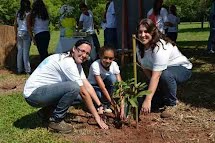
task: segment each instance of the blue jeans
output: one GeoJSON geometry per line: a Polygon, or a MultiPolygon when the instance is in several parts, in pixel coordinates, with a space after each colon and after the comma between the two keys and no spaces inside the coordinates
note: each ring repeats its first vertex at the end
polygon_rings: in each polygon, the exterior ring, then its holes
{"type": "Polygon", "coordinates": [[[47,85],[40,87],[33,91],[33,92],[26,100],[29,104],[30,105],[34,107],[45,107],[50,106],[55,107],[54,112],[53,110],[52,118],[53,118],[57,121],[62,120],[65,116],[68,109],[72,104],[74,100],[78,97],[80,90],[80,89],[79,85],[75,82],[71,81],[66,81],[68,82],[64,82],[48,85],[47,85]]]}
{"type": "Polygon", "coordinates": [[[29,58],[29,52],[31,44],[31,39],[29,33],[28,35],[28,31],[19,31],[17,35],[17,47],[18,51],[17,56],[17,72],[20,73],[24,71],[25,70],[26,73],[30,73],[31,71],[30,63],[29,58]],[[23,63],[24,64],[24,70],[23,68],[23,63]]]}
{"type": "Polygon", "coordinates": [[[50,32],[48,31],[43,31],[45,32],[41,32],[35,35],[35,39],[38,51],[40,55],[40,59],[41,63],[47,56],[48,58],[48,49],[50,38],[50,32]]]}
{"type": "MultiPolygon", "coordinates": [[[[110,96],[112,96],[114,88],[114,84],[116,81],[116,76],[113,74],[111,74],[107,76],[103,81],[108,92],[110,96]]],[[[106,96],[105,98],[101,90],[98,85],[93,85],[93,89],[94,88],[97,95],[100,100],[103,104],[110,104],[108,100],[107,102],[106,96]]]]}
{"type": "MultiPolygon", "coordinates": [[[[177,91],[177,85],[179,85],[187,81],[191,76],[192,75],[192,71],[182,66],[171,66],[173,67],[168,67],[166,70],[162,71],[161,77],[160,77],[158,86],[156,91],[153,97],[151,106],[152,110],[154,108],[165,106],[163,105],[170,106],[174,106],[176,105],[177,97],[176,98],[177,91]]],[[[143,100],[144,102],[145,97],[141,98],[138,98],[139,108],[139,113],[142,106],[143,100]]]]}
{"type": "Polygon", "coordinates": [[[189,79],[190,79],[191,75],[192,75],[192,71],[182,66],[171,66],[173,67],[168,67],[166,70],[162,71],[162,73],[159,82],[158,89],[163,96],[164,104],[168,106],[172,106],[176,105],[177,97],[176,98],[177,90],[177,85],[181,84],[189,79]]]}
{"type": "Polygon", "coordinates": [[[210,35],[209,35],[207,49],[208,51],[213,50],[215,50],[215,30],[211,29],[210,31],[210,35]]]}
{"type": "Polygon", "coordinates": [[[117,29],[115,28],[106,28],[104,31],[104,44],[105,46],[108,45],[112,46],[117,49],[118,47],[117,33],[117,29]]]}

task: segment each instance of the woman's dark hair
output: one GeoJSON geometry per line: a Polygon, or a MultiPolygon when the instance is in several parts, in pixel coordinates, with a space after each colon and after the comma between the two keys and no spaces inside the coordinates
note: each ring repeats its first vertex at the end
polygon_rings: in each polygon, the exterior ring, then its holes
{"type": "Polygon", "coordinates": [[[101,58],[103,56],[105,51],[109,51],[109,50],[113,51],[114,55],[115,58],[116,54],[116,51],[112,46],[108,45],[101,47],[99,51],[99,57],[101,58]]]}
{"type": "Polygon", "coordinates": [[[75,46],[76,48],[83,44],[88,44],[91,48],[92,50],[92,45],[88,40],[84,39],[82,39],[78,40],[75,44],[75,46]]]}
{"type": "Polygon", "coordinates": [[[170,11],[173,15],[177,16],[177,14],[176,10],[177,10],[175,5],[171,5],[170,7],[170,11]]]}
{"type": "Polygon", "coordinates": [[[37,17],[43,20],[48,20],[49,18],[48,12],[46,7],[43,1],[44,0],[38,0],[34,1],[34,2],[32,6],[31,15],[33,20],[37,17]]]}
{"type": "Polygon", "coordinates": [[[22,20],[26,17],[26,13],[29,12],[30,12],[31,8],[30,1],[28,0],[21,0],[20,3],[20,9],[18,10],[17,17],[19,17],[20,20],[22,20]]]}
{"type": "MultiPolygon", "coordinates": [[[[144,19],[140,20],[140,21],[137,28],[137,38],[138,36],[139,29],[141,25],[145,27],[147,31],[146,32],[151,34],[152,38],[151,43],[150,41],[150,46],[152,49],[153,51],[154,49],[157,45],[158,47],[157,42],[161,41],[159,40],[162,39],[168,43],[171,43],[174,47],[175,45],[175,43],[168,38],[162,33],[161,33],[153,22],[152,20],[148,19],[144,19]]],[[[139,41],[137,41],[137,44],[139,48],[141,57],[145,56],[144,55],[144,45],[139,41]]]]}
{"type": "Polygon", "coordinates": [[[86,8],[88,8],[86,4],[83,2],[82,1],[79,5],[79,9],[86,8]]]}
{"type": "Polygon", "coordinates": [[[162,7],[163,0],[155,0],[153,4],[153,11],[155,15],[159,15],[160,13],[160,11],[162,7]],[[158,3],[161,3],[159,6],[158,8],[158,3]]]}

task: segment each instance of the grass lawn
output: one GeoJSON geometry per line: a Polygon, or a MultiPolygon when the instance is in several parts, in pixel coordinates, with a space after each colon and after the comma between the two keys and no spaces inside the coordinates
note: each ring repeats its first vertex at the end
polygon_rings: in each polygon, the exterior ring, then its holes
{"type": "MultiPolygon", "coordinates": [[[[180,117],[174,119],[167,124],[165,121],[156,120],[160,126],[156,126],[155,130],[160,130],[164,129],[164,133],[169,133],[169,136],[175,137],[180,142],[200,142],[205,138],[204,142],[215,142],[215,94],[215,65],[215,59],[214,55],[208,55],[206,52],[206,48],[209,31],[208,24],[205,22],[204,29],[200,29],[200,23],[181,23],[179,26],[179,32],[177,44],[182,52],[194,63],[192,79],[183,87],[183,91],[179,89],[180,98],[179,99],[182,103],[179,111],[180,117]],[[164,127],[174,126],[176,130],[170,130],[164,127]],[[172,134],[176,131],[181,134],[177,136],[172,134]],[[188,137],[192,131],[193,138],[188,137]],[[204,136],[202,139],[202,136],[204,132],[204,136]],[[202,131],[201,133],[197,131],[202,131]]],[[[68,137],[64,135],[48,132],[46,128],[43,127],[41,122],[36,114],[37,109],[30,107],[25,101],[22,96],[22,91],[24,83],[28,76],[24,75],[16,75],[4,69],[0,69],[0,106],[1,110],[0,115],[0,143],[6,143],[10,142],[19,143],[29,143],[27,142],[35,143],[42,142],[40,143],[63,142],[72,142],[75,137],[82,135],[98,137],[101,134],[98,135],[89,131],[76,131],[68,137]],[[16,89],[7,90],[1,88],[2,86],[7,85],[16,85],[16,89]]],[[[58,41],[59,35],[59,31],[53,31],[51,34],[51,38],[49,50],[49,53],[54,53],[58,41]]],[[[30,51],[31,59],[32,60],[36,57],[38,57],[38,53],[36,47],[32,46],[30,51]]],[[[99,40],[102,46],[104,40],[103,37],[103,32],[101,29],[99,37],[99,40]]],[[[78,141],[82,143],[86,141],[78,141]]],[[[112,137],[112,142],[115,140],[112,137]]],[[[103,133],[107,135],[108,137],[108,133],[103,133]]]]}

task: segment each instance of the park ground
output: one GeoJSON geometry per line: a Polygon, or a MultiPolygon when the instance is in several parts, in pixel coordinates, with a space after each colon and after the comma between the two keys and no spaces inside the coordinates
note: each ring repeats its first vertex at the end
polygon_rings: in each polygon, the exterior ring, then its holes
{"type": "MultiPolygon", "coordinates": [[[[0,113],[0,143],[13,142],[84,142],[94,142],[103,143],[107,142],[120,143],[199,143],[215,143],[215,87],[215,54],[210,55],[206,53],[206,49],[208,34],[208,28],[203,29],[199,29],[200,24],[193,24],[185,23],[180,25],[180,29],[178,41],[178,45],[183,54],[189,58],[193,64],[192,77],[189,81],[178,89],[178,95],[179,103],[177,106],[177,111],[171,119],[164,119],[160,118],[160,113],[152,113],[146,116],[142,115],[140,117],[141,121],[139,123],[138,129],[135,128],[135,124],[131,124],[131,126],[124,125],[121,129],[116,129],[112,123],[110,118],[108,122],[110,129],[108,130],[101,130],[95,123],[90,114],[78,108],[71,108],[68,118],[75,130],[69,134],[61,134],[49,132],[36,114],[37,109],[30,107],[25,101],[22,96],[22,92],[25,81],[28,77],[27,75],[16,75],[11,71],[4,68],[0,68],[0,108],[2,109],[0,113]]],[[[131,72],[132,72],[130,63],[123,70],[123,75],[125,78],[132,75],[131,72]]],[[[37,59],[36,47],[33,47],[31,51],[32,59],[37,59]]],[[[54,47],[55,43],[51,42],[50,46],[54,47]]],[[[53,32],[53,37],[58,35],[53,32]]]]}

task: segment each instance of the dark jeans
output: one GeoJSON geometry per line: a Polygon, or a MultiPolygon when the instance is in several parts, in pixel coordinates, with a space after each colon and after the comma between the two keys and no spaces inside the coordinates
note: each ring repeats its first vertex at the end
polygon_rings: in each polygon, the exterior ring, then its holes
{"type": "Polygon", "coordinates": [[[62,120],[65,116],[66,113],[68,109],[72,104],[74,100],[78,97],[80,90],[80,89],[79,85],[75,82],[69,81],[66,82],[58,83],[50,85],[48,85],[40,87],[33,91],[33,92],[26,100],[31,106],[36,107],[46,107],[50,106],[51,107],[55,107],[55,109],[52,115],[52,119],[53,118],[56,120],[62,120]]]}
{"type": "Polygon", "coordinates": [[[210,34],[208,40],[207,50],[210,51],[211,50],[215,50],[215,29],[214,31],[211,27],[210,34]]]}
{"type": "MultiPolygon", "coordinates": [[[[110,96],[112,96],[114,88],[114,84],[116,81],[116,76],[114,74],[110,74],[110,75],[106,77],[103,81],[108,92],[110,96]]],[[[93,85],[93,89],[94,88],[97,95],[100,100],[103,104],[109,104],[109,101],[107,101],[106,96],[105,98],[101,90],[98,85],[93,85]]]]}
{"type": "Polygon", "coordinates": [[[100,48],[100,45],[97,35],[95,33],[91,35],[93,39],[94,47],[95,45],[97,56],[100,48]]]}
{"type": "Polygon", "coordinates": [[[117,49],[118,45],[117,34],[117,29],[115,28],[106,28],[104,31],[104,45],[110,45],[117,49]]]}
{"type": "MultiPolygon", "coordinates": [[[[192,73],[192,71],[182,66],[171,66],[173,67],[168,67],[166,70],[162,71],[162,73],[159,82],[156,92],[153,97],[152,102],[152,108],[155,106],[160,106],[157,104],[163,105],[172,106],[176,105],[177,97],[176,98],[177,90],[177,85],[181,84],[186,81],[191,77],[192,73]]],[[[145,97],[143,98],[139,98],[139,106],[141,109],[142,105],[143,101],[144,101],[145,97]]]]}
{"type": "Polygon", "coordinates": [[[177,32],[168,32],[167,35],[167,37],[171,39],[172,41],[176,42],[177,36],[177,32]]]}
{"type": "Polygon", "coordinates": [[[48,31],[43,31],[45,32],[41,32],[35,35],[35,39],[38,51],[40,55],[40,59],[41,63],[47,56],[48,58],[48,49],[50,38],[50,32],[48,31]]]}

